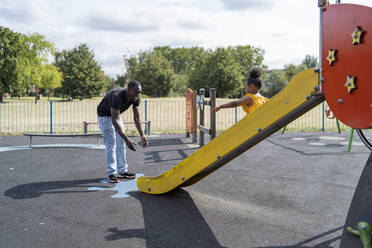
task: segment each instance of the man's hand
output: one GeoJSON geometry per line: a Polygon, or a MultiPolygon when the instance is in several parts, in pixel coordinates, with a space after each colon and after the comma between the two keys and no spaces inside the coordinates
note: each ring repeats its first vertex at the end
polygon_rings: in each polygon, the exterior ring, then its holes
{"type": "Polygon", "coordinates": [[[142,146],[143,148],[148,147],[148,141],[146,136],[144,136],[141,138],[142,146]]]}
{"type": "Polygon", "coordinates": [[[125,142],[128,148],[133,151],[136,151],[135,146],[138,145],[134,142],[128,139],[129,140],[125,140],[125,142]]]}

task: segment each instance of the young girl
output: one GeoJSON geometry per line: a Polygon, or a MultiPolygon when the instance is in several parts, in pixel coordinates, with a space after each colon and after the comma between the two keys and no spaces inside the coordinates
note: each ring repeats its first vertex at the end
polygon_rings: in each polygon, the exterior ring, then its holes
{"type": "Polygon", "coordinates": [[[239,106],[242,106],[243,110],[248,114],[250,113],[268,101],[268,98],[267,98],[263,96],[258,92],[262,86],[261,80],[260,77],[261,73],[259,69],[255,67],[250,71],[250,76],[247,80],[245,84],[245,90],[246,94],[240,99],[232,101],[229,102],[216,107],[211,110],[212,112],[216,112],[220,110],[222,108],[231,108],[239,106]]]}

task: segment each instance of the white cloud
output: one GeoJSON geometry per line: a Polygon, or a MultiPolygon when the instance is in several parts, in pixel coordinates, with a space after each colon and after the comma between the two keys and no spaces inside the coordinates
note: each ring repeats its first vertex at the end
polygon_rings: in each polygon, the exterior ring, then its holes
{"type": "Polygon", "coordinates": [[[224,5],[227,10],[232,10],[236,11],[239,10],[239,11],[247,9],[257,9],[268,8],[272,8],[273,6],[276,2],[273,0],[264,0],[266,1],[260,0],[222,0],[222,1],[224,5]]]}
{"type": "MultiPolygon", "coordinates": [[[[210,48],[232,45],[251,45],[265,49],[265,58],[264,63],[271,68],[280,68],[289,63],[296,63],[302,60],[306,54],[318,56],[318,50],[319,10],[315,1],[284,0],[280,1],[268,0],[152,0],[130,1],[108,0],[104,1],[96,0],[69,0],[61,1],[39,0],[1,0],[0,5],[0,24],[18,32],[27,33],[39,32],[55,44],[58,49],[69,49],[81,43],[87,43],[90,48],[94,50],[97,59],[107,74],[113,75],[123,73],[123,55],[133,55],[140,51],[147,50],[159,45],[169,45],[173,47],[181,47],[202,46],[210,48]]],[[[347,0],[343,2],[350,2],[372,6],[370,0],[347,0]]]]}
{"type": "Polygon", "coordinates": [[[90,16],[84,21],[84,25],[92,29],[108,31],[112,31],[128,33],[132,33],[152,31],[157,31],[158,26],[152,23],[148,22],[140,22],[137,20],[132,20],[128,18],[110,18],[102,16],[90,16]]]}

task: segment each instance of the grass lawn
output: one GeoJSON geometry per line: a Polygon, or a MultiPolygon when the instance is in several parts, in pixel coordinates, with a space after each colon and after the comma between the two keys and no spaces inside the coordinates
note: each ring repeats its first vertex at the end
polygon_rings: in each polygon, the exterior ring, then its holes
{"type": "MultiPolygon", "coordinates": [[[[72,101],[63,100],[63,98],[55,98],[41,97],[36,105],[34,97],[15,97],[13,98],[5,98],[3,103],[0,106],[0,133],[46,132],[52,128],[53,132],[60,133],[82,132],[83,128],[83,122],[97,122],[96,108],[102,97],[97,97],[83,100],[75,99],[72,101]],[[48,102],[53,101],[52,106],[48,102]]],[[[144,97],[140,106],[141,119],[151,121],[151,128],[154,133],[164,133],[185,132],[185,97],[151,98],[144,97]]],[[[317,131],[321,130],[322,124],[322,105],[319,105],[287,126],[287,131],[317,131]]],[[[245,116],[243,109],[239,107],[235,109],[224,109],[218,112],[216,116],[216,122],[217,130],[221,131],[226,129],[245,116]]],[[[337,131],[336,120],[324,118],[326,131],[337,131]]],[[[132,111],[127,111],[121,115],[124,122],[133,122],[133,115],[132,111]]],[[[209,110],[209,106],[206,106],[205,119],[205,126],[209,126],[210,119],[209,110]]],[[[88,128],[89,132],[99,131],[98,125],[91,124],[88,128]]],[[[217,98],[217,105],[222,104],[232,99],[225,99],[217,98]]],[[[131,132],[135,131],[134,125],[128,125],[126,130],[131,132]]],[[[341,129],[344,131],[350,129],[341,123],[341,129]]]]}

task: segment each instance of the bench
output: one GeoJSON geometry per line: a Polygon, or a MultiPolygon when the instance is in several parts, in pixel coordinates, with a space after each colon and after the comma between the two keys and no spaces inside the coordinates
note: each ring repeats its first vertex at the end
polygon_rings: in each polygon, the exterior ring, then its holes
{"type": "Polygon", "coordinates": [[[69,137],[81,137],[96,136],[97,138],[97,144],[99,147],[100,143],[100,136],[102,136],[102,134],[100,133],[91,133],[73,134],[57,134],[39,133],[25,133],[22,135],[27,136],[31,137],[30,138],[30,141],[29,146],[32,147],[32,137],[69,137]]]}
{"type": "MultiPolygon", "coordinates": [[[[151,135],[151,121],[141,121],[141,124],[145,124],[145,132],[147,135],[151,135]]],[[[98,125],[98,122],[85,122],[84,120],[83,125],[83,133],[88,133],[88,125],[93,125],[91,124],[98,125]]],[[[124,125],[129,124],[135,124],[135,122],[124,122],[124,125]]]]}

